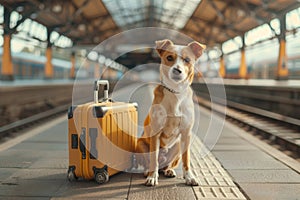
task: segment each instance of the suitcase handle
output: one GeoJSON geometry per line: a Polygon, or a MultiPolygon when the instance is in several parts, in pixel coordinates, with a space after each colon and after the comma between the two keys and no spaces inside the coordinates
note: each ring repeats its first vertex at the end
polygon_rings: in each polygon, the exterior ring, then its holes
{"type": "Polygon", "coordinates": [[[104,85],[104,96],[103,100],[104,102],[108,101],[108,97],[109,83],[107,80],[96,80],[94,86],[94,103],[98,103],[99,99],[98,94],[99,90],[99,86],[102,85],[104,85]]]}

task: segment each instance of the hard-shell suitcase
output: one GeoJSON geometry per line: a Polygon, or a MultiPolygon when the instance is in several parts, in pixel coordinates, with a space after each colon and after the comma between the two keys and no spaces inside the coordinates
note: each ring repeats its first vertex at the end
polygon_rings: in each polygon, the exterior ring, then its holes
{"type": "Polygon", "coordinates": [[[69,160],[68,179],[71,181],[75,180],[80,177],[87,179],[95,179],[98,184],[103,183],[108,181],[110,176],[130,168],[132,165],[132,156],[135,151],[137,140],[137,104],[133,103],[113,102],[108,99],[108,91],[109,83],[105,80],[95,81],[94,96],[94,102],[84,104],[70,107],[68,113],[68,130],[69,152],[69,160]],[[99,103],[98,96],[99,85],[104,85],[104,96],[103,101],[99,103]]]}

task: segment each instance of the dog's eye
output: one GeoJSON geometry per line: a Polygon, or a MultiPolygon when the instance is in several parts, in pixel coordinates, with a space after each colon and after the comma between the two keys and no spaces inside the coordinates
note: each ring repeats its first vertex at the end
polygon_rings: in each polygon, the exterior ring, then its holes
{"type": "Polygon", "coordinates": [[[174,61],[174,60],[173,56],[169,55],[168,57],[167,55],[167,60],[170,61],[174,61]]]}
{"type": "Polygon", "coordinates": [[[186,63],[190,63],[190,58],[186,57],[188,58],[185,58],[182,60],[186,63]]]}

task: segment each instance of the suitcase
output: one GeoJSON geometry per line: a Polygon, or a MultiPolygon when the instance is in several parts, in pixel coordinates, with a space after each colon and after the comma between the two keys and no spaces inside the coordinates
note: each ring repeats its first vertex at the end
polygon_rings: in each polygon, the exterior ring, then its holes
{"type": "Polygon", "coordinates": [[[107,182],[109,180],[109,176],[113,175],[121,171],[125,171],[132,167],[133,156],[137,143],[137,103],[112,102],[112,100],[108,99],[108,93],[109,83],[105,80],[95,81],[94,94],[94,102],[87,103],[82,105],[75,106],[71,106],[68,111],[68,135],[69,161],[68,178],[71,182],[81,177],[88,180],[93,179],[99,184],[107,182]],[[98,97],[99,85],[104,85],[104,96],[103,100],[99,102],[98,97]]]}

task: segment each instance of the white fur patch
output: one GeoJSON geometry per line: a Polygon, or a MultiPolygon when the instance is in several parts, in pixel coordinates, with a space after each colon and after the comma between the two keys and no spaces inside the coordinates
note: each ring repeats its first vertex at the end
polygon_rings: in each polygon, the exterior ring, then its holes
{"type": "Polygon", "coordinates": [[[186,185],[196,186],[200,185],[199,184],[192,172],[189,170],[187,171],[183,170],[183,174],[185,179],[186,185]]]}
{"type": "Polygon", "coordinates": [[[159,175],[157,171],[156,171],[151,175],[153,176],[148,176],[145,183],[146,186],[153,186],[158,185],[158,181],[159,175]]]}

